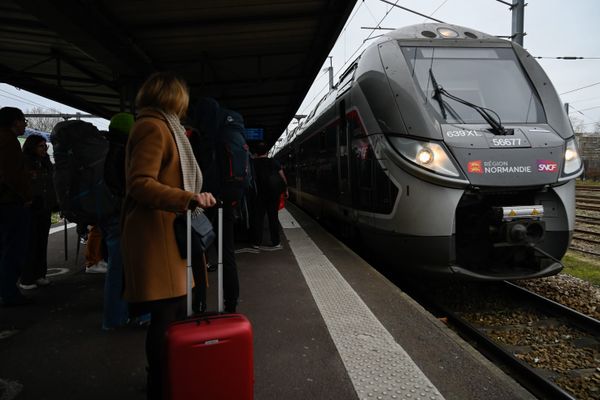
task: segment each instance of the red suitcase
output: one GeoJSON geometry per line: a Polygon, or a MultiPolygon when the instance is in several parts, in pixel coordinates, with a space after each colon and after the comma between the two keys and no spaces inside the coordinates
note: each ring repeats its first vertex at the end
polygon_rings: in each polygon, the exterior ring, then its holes
{"type": "MultiPolygon", "coordinates": [[[[251,324],[246,317],[240,314],[220,314],[191,317],[191,287],[190,222],[190,212],[188,212],[187,308],[188,320],[173,323],[168,329],[166,341],[167,363],[167,372],[165,388],[165,398],[170,400],[215,399],[231,400],[236,399],[253,399],[254,374],[253,369],[253,340],[251,324]]],[[[222,207],[218,209],[218,238],[219,312],[223,311],[222,272],[222,207]]]]}

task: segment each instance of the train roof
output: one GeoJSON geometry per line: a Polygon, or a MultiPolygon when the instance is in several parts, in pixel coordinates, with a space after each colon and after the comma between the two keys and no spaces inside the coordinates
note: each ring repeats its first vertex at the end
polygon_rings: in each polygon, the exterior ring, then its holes
{"type": "Polygon", "coordinates": [[[424,23],[404,27],[384,34],[382,38],[383,41],[391,39],[398,40],[427,40],[429,41],[438,39],[441,40],[451,39],[458,40],[471,40],[475,39],[484,40],[490,40],[508,42],[495,36],[479,31],[470,28],[457,25],[442,23],[424,23]]]}

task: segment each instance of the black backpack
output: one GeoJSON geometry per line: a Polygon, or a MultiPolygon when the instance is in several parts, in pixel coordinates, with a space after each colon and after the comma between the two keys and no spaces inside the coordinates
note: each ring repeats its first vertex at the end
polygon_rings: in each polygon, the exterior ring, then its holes
{"type": "Polygon", "coordinates": [[[104,168],[104,178],[106,185],[112,194],[118,198],[123,199],[126,193],[125,176],[126,171],[125,170],[126,148],[128,136],[118,131],[109,131],[106,136],[109,143],[109,148],[106,156],[104,168]]]}
{"type": "Polygon", "coordinates": [[[249,148],[245,140],[243,118],[239,113],[219,107],[218,103],[214,99],[202,98],[190,112],[190,122],[194,128],[190,141],[199,165],[202,171],[204,182],[202,191],[210,192],[226,201],[239,202],[251,184],[250,157],[249,148]]]}
{"type": "Polygon", "coordinates": [[[99,221],[116,213],[118,203],[116,199],[110,192],[104,182],[104,168],[105,160],[108,150],[108,141],[93,124],[79,120],[71,120],[58,123],[54,128],[51,135],[51,141],[53,145],[55,164],[54,183],[60,210],[67,220],[80,224],[95,224],[99,221]]]}
{"type": "Polygon", "coordinates": [[[244,134],[244,122],[242,116],[237,112],[225,109],[222,109],[222,123],[220,131],[217,138],[217,159],[220,159],[222,182],[222,187],[221,194],[224,199],[234,201],[239,201],[251,184],[250,153],[244,134]]]}

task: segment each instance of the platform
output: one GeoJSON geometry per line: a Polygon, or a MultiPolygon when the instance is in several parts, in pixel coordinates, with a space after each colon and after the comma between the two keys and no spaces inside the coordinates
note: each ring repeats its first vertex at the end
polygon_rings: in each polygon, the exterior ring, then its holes
{"type": "MultiPolygon", "coordinates": [[[[254,252],[240,242],[237,256],[241,292],[238,310],[248,316],[253,325],[255,350],[255,398],[259,400],[332,399],[529,399],[534,397],[470,347],[442,323],[428,313],[368,264],[291,204],[280,215],[284,233],[282,250],[254,252]]],[[[53,283],[51,287],[30,291],[36,304],[17,308],[0,308],[0,396],[1,400],[50,399],[120,399],[141,400],[145,398],[144,327],[132,327],[106,332],[101,330],[103,275],[85,274],[81,267],[83,255],[75,262],[76,234],[74,228],[68,229],[69,259],[65,261],[63,232],[60,228],[50,236],[49,259],[53,283]]],[[[210,273],[209,306],[216,304],[216,273],[210,273]]]]}

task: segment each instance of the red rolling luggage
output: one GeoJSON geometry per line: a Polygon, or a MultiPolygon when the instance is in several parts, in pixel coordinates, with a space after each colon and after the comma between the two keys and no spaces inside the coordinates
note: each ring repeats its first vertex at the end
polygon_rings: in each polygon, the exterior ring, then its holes
{"type": "MultiPolygon", "coordinates": [[[[254,374],[253,369],[253,349],[252,328],[247,318],[240,314],[217,314],[202,316],[191,316],[191,280],[192,276],[190,246],[191,237],[190,212],[188,212],[187,295],[187,320],[174,323],[168,328],[166,343],[167,374],[165,388],[165,398],[171,400],[213,399],[236,400],[253,399],[254,374]]],[[[222,269],[222,207],[218,209],[218,239],[219,311],[223,312],[222,269]]]]}

